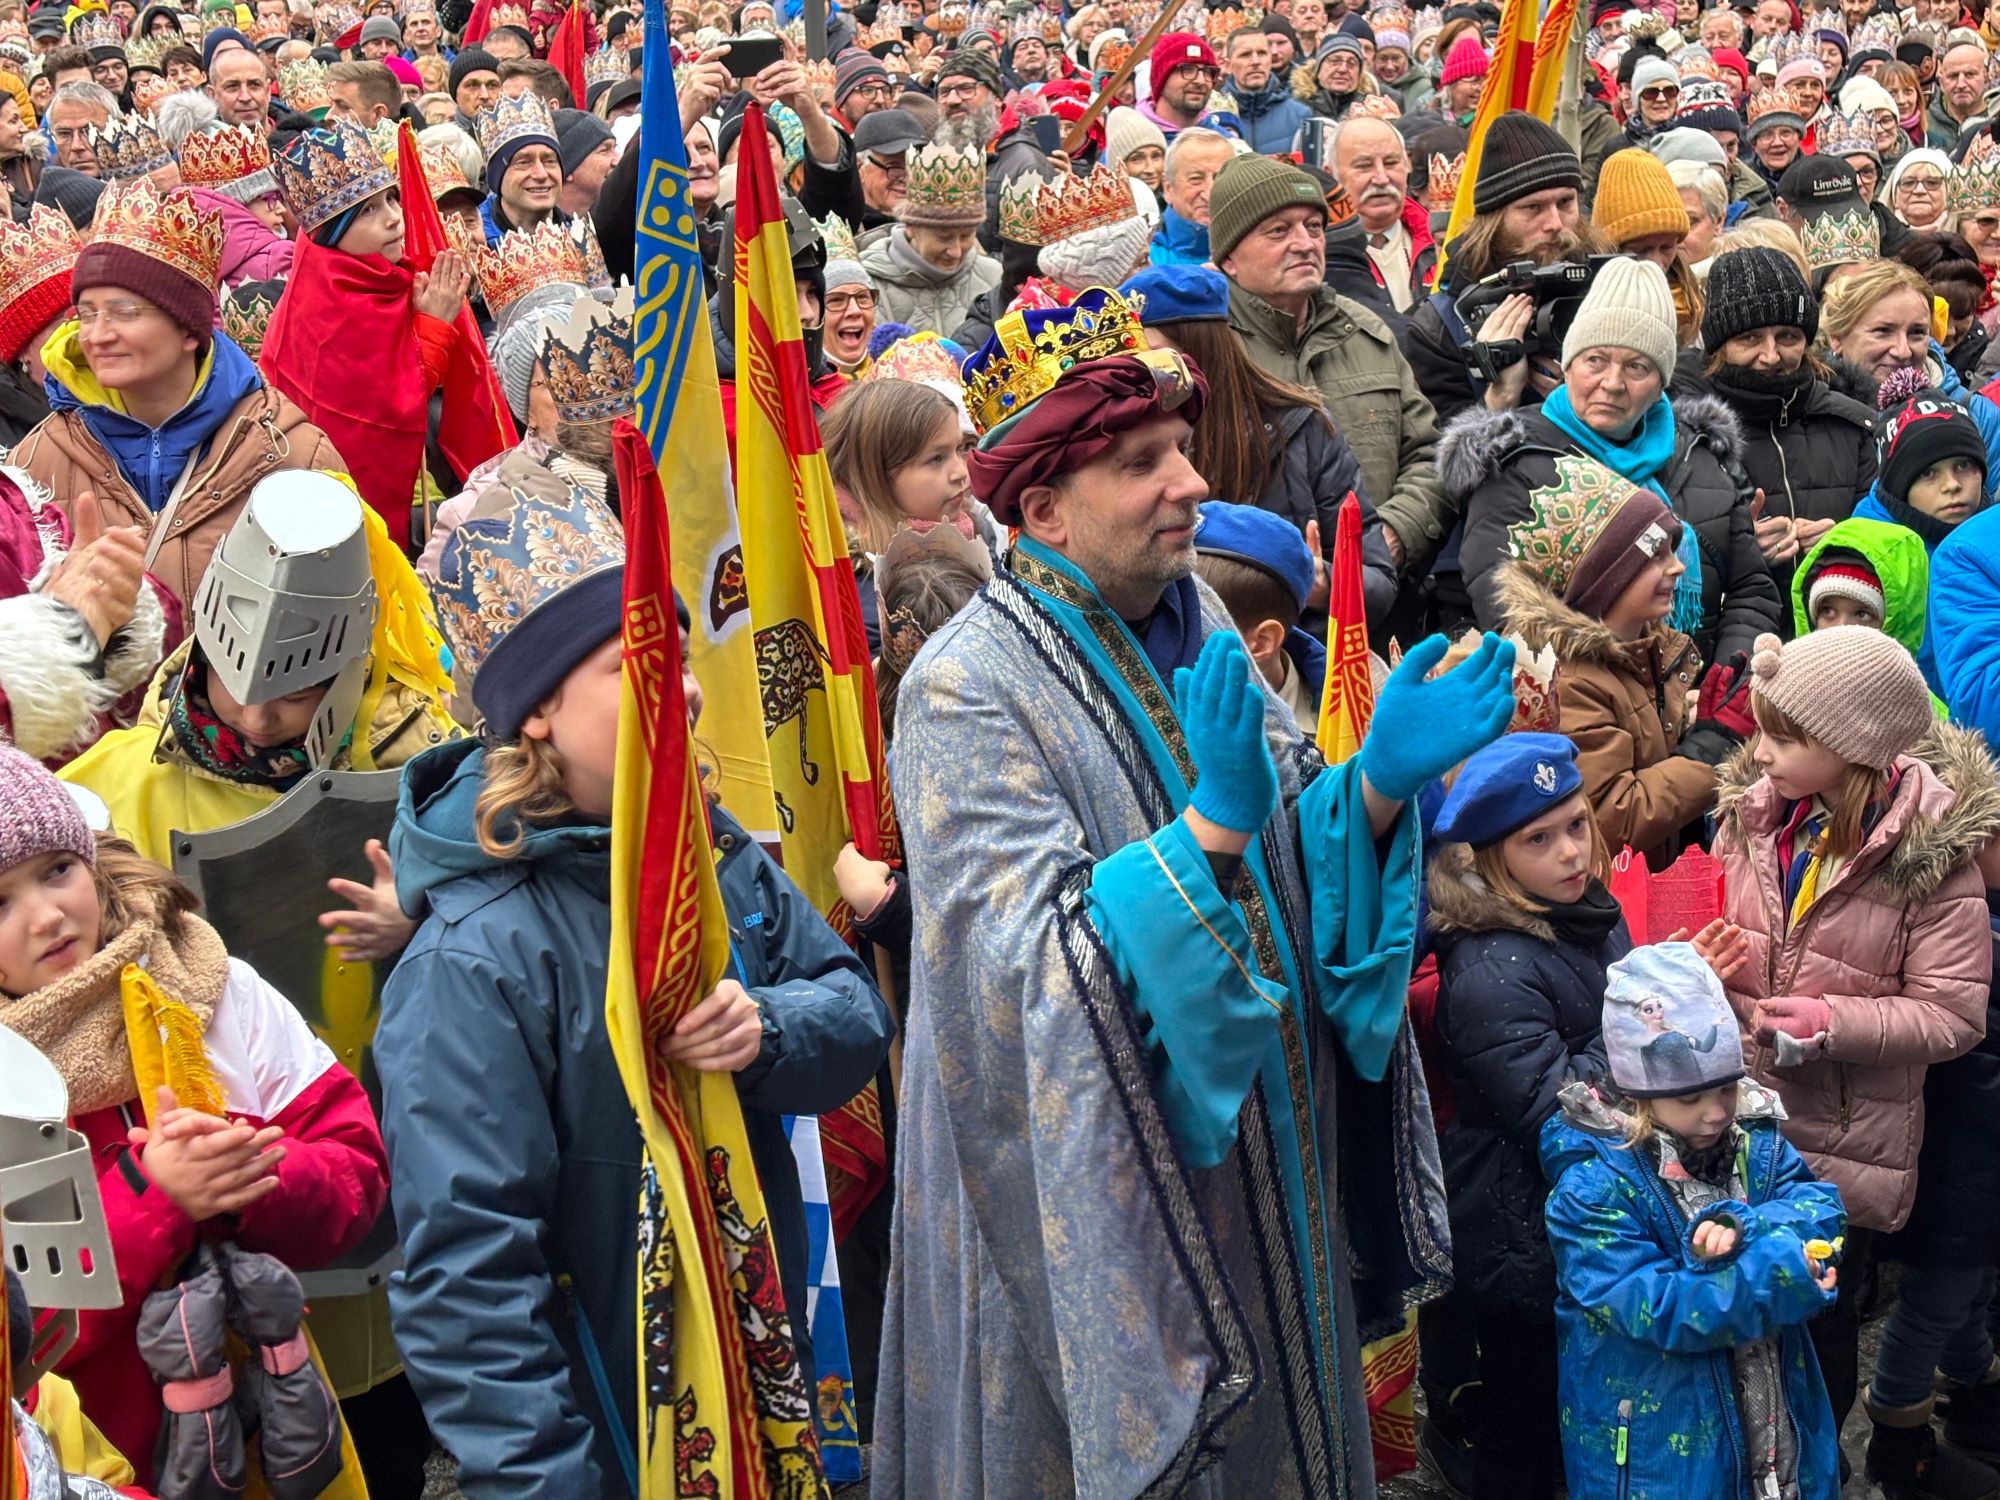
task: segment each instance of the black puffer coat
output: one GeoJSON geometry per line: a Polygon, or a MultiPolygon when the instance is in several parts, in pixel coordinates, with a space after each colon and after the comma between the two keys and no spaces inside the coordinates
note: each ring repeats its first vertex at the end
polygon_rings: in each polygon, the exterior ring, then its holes
{"type": "MultiPolygon", "coordinates": [[[[1359,498],[1362,515],[1364,603],[1371,640],[1376,639],[1396,597],[1397,575],[1383,533],[1383,525],[1365,491],[1359,465],[1349,445],[1317,408],[1300,406],[1269,414],[1263,425],[1267,446],[1283,445],[1282,460],[1261,494],[1248,502],[1290,521],[1303,533],[1308,522],[1317,521],[1322,552],[1330,560],[1335,541],[1339,507],[1350,490],[1359,498]]],[[[1301,620],[1301,627],[1323,639],[1326,613],[1320,609],[1301,620]]]]}
{"type": "Polygon", "coordinates": [[[1570,1081],[1599,1079],[1607,1072],[1600,1025],[1607,967],[1632,947],[1622,919],[1593,945],[1500,899],[1473,877],[1470,846],[1449,843],[1431,860],[1429,922],[1438,953],[1437,1035],[1456,1107],[1455,1117],[1440,1133],[1458,1291],[1522,1314],[1548,1315],[1557,1289],[1542,1214],[1548,1191],[1536,1153],[1541,1125],[1557,1111],[1557,1091],[1570,1081]]]}
{"type": "MultiPolygon", "coordinates": [[[[1675,454],[1662,479],[1675,514],[1694,529],[1699,544],[1704,600],[1703,621],[1693,638],[1704,662],[1726,661],[1736,652],[1750,652],[1758,633],[1780,631],[1785,612],[1779,590],[1756,544],[1750,509],[1752,486],[1743,470],[1744,432],[1736,413],[1714,396],[1692,395],[1675,399],[1675,454]]],[[[1530,517],[1530,491],[1553,482],[1555,457],[1575,450],[1570,438],[1537,410],[1493,413],[1479,405],[1464,412],[1440,434],[1438,465],[1448,504],[1462,511],[1464,531],[1458,562],[1480,628],[1501,628],[1501,611],[1496,594],[1498,569],[1509,557],[1508,528],[1530,517]]]]}

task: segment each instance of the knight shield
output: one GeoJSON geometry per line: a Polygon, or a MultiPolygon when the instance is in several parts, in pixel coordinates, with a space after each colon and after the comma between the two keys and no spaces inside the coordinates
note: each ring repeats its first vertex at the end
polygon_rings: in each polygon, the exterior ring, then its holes
{"type": "MultiPolygon", "coordinates": [[[[200,897],[205,918],[219,931],[231,955],[243,959],[291,1002],[339,1060],[363,1085],[380,1118],[381,1095],[371,1050],[379,1013],[380,990],[394,964],[348,963],[327,946],[316,918],[336,901],[325,883],[333,877],[373,884],[364,846],[370,837],[388,841],[400,782],[400,772],[317,771],[258,814],[229,826],[201,833],[172,833],[173,869],[200,897]]],[[[299,1278],[309,1298],[360,1295],[384,1284],[401,1257],[387,1202],[368,1236],[344,1257],[299,1278]]]]}

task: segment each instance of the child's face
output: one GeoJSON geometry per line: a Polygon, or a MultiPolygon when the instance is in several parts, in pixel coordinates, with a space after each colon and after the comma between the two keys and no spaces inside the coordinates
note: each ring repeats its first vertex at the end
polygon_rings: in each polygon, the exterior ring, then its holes
{"type": "Polygon", "coordinates": [[[1698,1093],[1677,1098],[1656,1098],[1649,1103],[1657,1123],[1690,1146],[1703,1149],[1717,1144],[1733,1122],[1736,1110],[1737,1086],[1734,1082],[1698,1093]]]}
{"type": "Polygon", "coordinates": [[[345,253],[357,256],[378,254],[392,263],[400,263],[404,248],[404,219],[398,189],[389,188],[367,200],[357,211],[353,220],[335,247],[345,253]]]}
{"type": "Polygon", "coordinates": [[[1592,843],[1588,801],[1580,790],[1538,819],[1509,834],[1502,843],[1502,855],[1508,874],[1534,899],[1554,905],[1573,903],[1583,895],[1590,878],[1592,843]]]}
{"type": "Polygon", "coordinates": [[[1857,625],[1880,630],[1884,623],[1870,606],[1857,600],[1841,596],[1828,596],[1820,601],[1813,613],[1812,629],[1817,630],[1843,625],[1857,625]]]}
{"type": "Polygon", "coordinates": [[[545,740],[561,760],[565,793],[580,812],[590,817],[610,817],[620,695],[621,638],[615,633],[569,672],[554,695],[523,722],[522,736],[545,740]]]}
{"type": "Polygon", "coordinates": [[[1833,752],[1811,740],[1789,740],[1760,731],[1754,743],[1753,759],[1783,798],[1794,802],[1825,794],[1838,786],[1848,764],[1833,752]]]}
{"type": "Polygon", "coordinates": [[[1951,524],[1964,520],[1978,506],[1985,473],[1978,463],[1966,457],[1955,457],[1932,465],[1909,487],[1908,502],[1913,508],[1930,517],[1951,524]]]}
{"type": "Polygon", "coordinates": [[[892,502],[900,515],[916,521],[940,521],[959,515],[970,495],[968,472],[961,446],[961,437],[956,412],[946,412],[917,456],[891,473],[892,502]]]}
{"type": "Polygon", "coordinates": [[[71,852],[56,851],[25,860],[0,873],[0,991],[19,998],[48,985],[97,952],[102,916],[100,903],[91,868],[71,852]]]}
{"type": "Polygon", "coordinates": [[[204,690],[214,715],[256,749],[268,749],[302,743],[331,683],[320,683],[254,706],[238,702],[211,671],[204,690]]]}

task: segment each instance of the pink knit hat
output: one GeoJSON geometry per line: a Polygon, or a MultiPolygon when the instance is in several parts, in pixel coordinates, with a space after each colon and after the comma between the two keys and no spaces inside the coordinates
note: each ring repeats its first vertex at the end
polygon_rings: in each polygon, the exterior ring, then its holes
{"type": "Polygon", "coordinates": [[[29,859],[55,851],[66,851],[94,865],[96,843],[76,801],[40,762],[10,744],[0,743],[0,870],[7,870],[29,859]]]}
{"type": "Polygon", "coordinates": [[[1810,78],[1825,84],[1825,68],[1817,57],[1799,57],[1788,63],[1777,72],[1777,85],[1785,88],[1797,80],[1810,78]]]}
{"type": "Polygon", "coordinates": [[[1849,763],[1883,771],[1928,732],[1935,722],[1928,686],[1909,651],[1885,632],[1868,626],[1848,625],[1817,630],[1781,645],[1775,634],[1760,635],[1754,645],[1752,690],[1826,748],[1849,763]]]}
{"type": "Polygon", "coordinates": [[[1480,44],[1476,31],[1468,30],[1455,40],[1445,60],[1440,76],[1440,86],[1447,86],[1464,79],[1485,77],[1489,67],[1488,55],[1480,44]]]}

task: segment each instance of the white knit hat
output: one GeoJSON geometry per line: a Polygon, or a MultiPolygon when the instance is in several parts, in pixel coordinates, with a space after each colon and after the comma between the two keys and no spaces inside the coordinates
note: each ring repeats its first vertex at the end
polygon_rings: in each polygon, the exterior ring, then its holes
{"type": "Polygon", "coordinates": [[[1841,110],[1851,115],[1858,112],[1883,110],[1893,114],[1898,113],[1893,98],[1883,86],[1873,78],[1863,76],[1851,79],[1840,88],[1839,101],[1841,110]]]}
{"type": "Polygon", "coordinates": [[[1672,377],[1678,352],[1677,320],[1672,295],[1663,271],[1653,262],[1622,258],[1609,262],[1596,275],[1575,316],[1562,346],[1562,363],[1565,369],[1580,352],[1601,346],[1629,349],[1651,360],[1664,379],[1672,377]]]}
{"type": "Polygon", "coordinates": [[[1133,152],[1149,145],[1165,149],[1166,142],[1161,128],[1129,106],[1119,106],[1112,109],[1106,123],[1104,161],[1115,168],[1133,152]]]}

